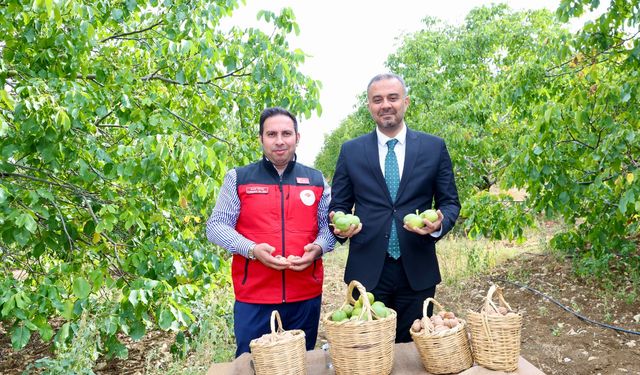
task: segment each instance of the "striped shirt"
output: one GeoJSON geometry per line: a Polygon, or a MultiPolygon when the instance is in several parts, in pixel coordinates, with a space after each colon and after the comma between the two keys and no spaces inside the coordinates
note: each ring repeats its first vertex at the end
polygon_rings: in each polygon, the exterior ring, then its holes
{"type": "MultiPolygon", "coordinates": [[[[206,228],[206,232],[208,240],[228,250],[233,254],[238,254],[248,258],[248,252],[256,243],[248,239],[236,231],[235,227],[240,213],[241,204],[236,187],[237,174],[235,169],[231,169],[226,174],[219,193],[218,199],[211,215],[207,221],[206,228]]],[[[317,237],[313,242],[321,247],[323,254],[333,250],[336,240],[328,224],[328,209],[331,197],[330,192],[330,188],[325,179],[323,193],[318,205],[317,221],[318,219],[319,232],[317,237]]]]}

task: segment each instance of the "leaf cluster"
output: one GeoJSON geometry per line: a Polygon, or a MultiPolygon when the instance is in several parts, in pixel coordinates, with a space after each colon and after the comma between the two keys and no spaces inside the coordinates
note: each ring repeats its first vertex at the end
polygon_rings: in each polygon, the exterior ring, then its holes
{"type": "Polygon", "coordinates": [[[36,330],[45,341],[53,338],[60,347],[74,338],[79,316],[110,300],[116,302],[97,327],[105,345],[99,351],[110,356],[126,357],[126,349],[116,337],[123,333],[137,340],[153,327],[176,331],[185,330],[197,320],[190,306],[207,289],[223,281],[219,271],[226,266],[226,254],[208,243],[202,229],[228,166],[246,164],[259,156],[257,117],[264,107],[279,105],[306,116],[319,110],[319,83],[297,70],[306,57],[302,50],[291,50],[286,37],[299,29],[290,8],[278,14],[266,11],[258,14],[273,31],[269,34],[255,28],[221,27],[221,19],[231,16],[238,5],[236,0],[204,1],[158,1],[8,0],[0,5],[0,244],[0,319],[10,328],[13,347],[22,349],[36,330]],[[50,323],[55,317],[64,319],[61,326],[50,323]]]}
{"type": "MultiPolygon", "coordinates": [[[[405,37],[396,52],[389,56],[387,63],[389,69],[403,76],[408,85],[411,104],[405,117],[408,127],[437,135],[446,140],[453,162],[463,207],[464,228],[471,235],[521,239],[523,228],[533,223],[531,215],[539,213],[564,219],[573,229],[558,236],[552,244],[576,256],[576,262],[591,272],[603,275],[619,270],[624,274],[638,269],[638,242],[640,226],[639,138],[638,110],[640,43],[638,29],[640,9],[639,1],[613,1],[600,17],[585,24],[581,31],[572,35],[563,23],[601,5],[597,0],[572,1],[562,0],[555,14],[545,10],[512,12],[505,4],[472,9],[461,26],[447,25],[434,18],[426,18],[424,29],[405,37]],[[499,203],[487,193],[491,187],[503,188],[518,187],[527,191],[526,209],[520,204],[499,203]]],[[[373,123],[355,115],[350,117],[329,137],[317,162],[326,175],[332,175],[326,160],[338,153],[340,139],[352,138],[366,129],[373,130],[373,123]]],[[[367,104],[363,102],[356,113],[363,114],[367,104]]]]}

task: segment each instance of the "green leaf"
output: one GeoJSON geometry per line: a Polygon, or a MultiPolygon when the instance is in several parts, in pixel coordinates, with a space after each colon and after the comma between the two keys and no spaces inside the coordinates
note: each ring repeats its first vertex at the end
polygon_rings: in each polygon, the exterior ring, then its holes
{"type": "Polygon", "coordinates": [[[109,316],[104,322],[103,327],[102,327],[105,334],[109,335],[113,335],[117,332],[118,326],[118,318],[114,316],[109,316]]]}
{"type": "Polygon", "coordinates": [[[125,345],[124,345],[114,336],[110,336],[107,340],[106,345],[109,355],[118,358],[123,359],[127,358],[128,354],[128,350],[125,345]]]}
{"type": "Polygon", "coordinates": [[[635,195],[633,190],[627,190],[620,200],[619,205],[619,210],[621,214],[625,215],[627,211],[627,206],[631,203],[635,205],[635,195]]]}
{"type": "Polygon", "coordinates": [[[55,336],[54,340],[58,346],[60,346],[64,343],[65,343],[69,336],[70,330],[70,323],[66,321],[58,331],[55,336]]]}
{"type": "Polygon", "coordinates": [[[60,315],[64,318],[68,320],[70,320],[74,319],[75,315],[74,310],[74,302],[70,300],[66,300],[63,305],[62,307],[63,309],[60,313],[60,315]]]}
{"type": "Polygon", "coordinates": [[[0,118],[0,137],[5,137],[9,131],[10,128],[8,123],[3,119],[5,118],[0,118]]]}
{"type": "Polygon", "coordinates": [[[129,291],[128,301],[135,307],[137,306],[139,299],[139,290],[135,289],[129,291]]]}
{"type": "Polygon", "coordinates": [[[51,19],[54,17],[53,0],[44,0],[46,9],[50,19],[51,19]]]}
{"type": "Polygon", "coordinates": [[[45,316],[41,315],[37,315],[33,320],[33,322],[37,328],[38,331],[43,341],[49,341],[54,336],[54,332],[51,326],[48,322],[45,316]]]}
{"type": "Polygon", "coordinates": [[[36,11],[43,7],[44,5],[44,0],[34,0],[32,4],[32,9],[36,11]]]}
{"type": "Polygon", "coordinates": [[[175,321],[175,317],[173,315],[169,310],[165,309],[161,309],[158,319],[158,324],[160,328],[164,330],[168,330],[171,326],[174,321],[175,321]]]}
{"type": "Polygon", "coordinates": [[[224,57],[223,63],[226,68],[227,73],[231,72],[236,70],[236,60],[235,56],[228,55],[224,57]]]}
{"type": "Polygon", "coordinates": [[[135,320],[131,326],[130,335],[131,338],[136,341],[140,340],[144,336],[146,332],[146,328],[143,322],[139,320],[135,320]]]}
{"type": "Polygon", "coordinates": [[[15,294],[11,295],[3,305],[1,312],[0,312],[3,317],[5,317],[9,315],[15,307],[15,294]]]}
{"type": "Polygon", "coordinates": [[[32,215],[28,213],[22,213],[16,220],[16,225],[20,227],[24,227],[26,229],[31,233],[35,233],[37,229],[37,224],[32,215]]]}
{"type": "Polygon", "coordinates": [[[112,18],[116,21],[121,21],[123,16],[123,11],[120,9],[113,9],[111,12],[111,14],[112,18]]]}
{"type": "Polygon", "coordinates": [[[11,97],[4,89],[0,89],[0,103],[4,103],[9,110],[13,112],[15,105],[15,103],[11,97]]]}
{"type": "Polygon", "coordinates": [[[55,120],[58,126],[65,132],[69,131],[71,126],[71,123],[69,118],[65,110],[63,109],[59,109],[56,115],[55,120]]]}
{"type": "Polygon", "coordinates": [[[22,325],[15,325],[11,331],[11,339],[12,347],[17,350],[24,348],[28,343],[30,339],[31,335],[31,331],[26,327],[22,325]]]}
{"type": "Polygon", "coordinates": [[[179,70],[176,75],[176,80],[181,84],[185,84],[186,80],[185,76],[185,72],[183,70],[179,70]]]}
{"type": "Polygon", "coordinates": [[[80,299],[84,299],[88,297],[91,291],[91,287],[90,285],[85,278],[81,277],[76,277],[73,281],[73,293],[76,297],[80,299]]]}
{"type": "Polygon", "coordinates": [[[535,146],[533,151],[534,155],[539,155],[543,153],[543,149],[539,146],[535,145],[537,146],[535,146]]]}

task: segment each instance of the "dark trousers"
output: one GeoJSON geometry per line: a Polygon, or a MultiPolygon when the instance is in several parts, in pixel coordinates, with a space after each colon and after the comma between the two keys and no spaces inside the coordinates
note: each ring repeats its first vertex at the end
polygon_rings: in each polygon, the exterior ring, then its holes
{"type": "MultiPolygon", "coordinates": [[[[321,296],[312,299],[293,303],[273,304],[254,304],[235,301],[234,308],[234,331],[237,345],[236,358],[245,352],[250,352],[250,341],[260,337],[264,334],[271,333],[270,322],[271,314],[275,310],[277,310],[281,318],[283,330],[299,329],[305,331],[306,345],[306,350],[313,350],[316,342],[319,322],[320,318],[321,296]]],[[[278,328],[277,321],[274,328],[278,328]]]]}
{"type": "MultiPolygon", "coordinates": [[[[382,301],[387,307],[391,308],[397,312],[396,343],[408,342],[412,341],[409,330],[412,323],[423,316],[423,302],[429,297],[433,297],[435,294],[436,286],[423,290],[415,291],[410,287],[402,262],[401,258],[396,260],[387,256],[378,285],[370,292],[374,294],[376,300],[382,301]]],[[[429,307],[428,315],[432,315],[433,303],[429,307]]]]}

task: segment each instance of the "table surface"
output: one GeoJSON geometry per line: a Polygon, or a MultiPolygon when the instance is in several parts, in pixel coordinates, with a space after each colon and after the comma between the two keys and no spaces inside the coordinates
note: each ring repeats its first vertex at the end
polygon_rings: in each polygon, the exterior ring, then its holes
{"type": "MultiPolygon", "coordinates": [[[[429,375],[421,363],[420,357],[415,344],[411,343],[405,343],[395,344],[394,351],[394,364],[391,374],[396,375],[400,374],[405,375],[429,375]]],[[[254,374],[250,353],[244,353],[232,362],[222,363],[214,363],[208,370],[207,375],[228,375],[226,374],[249,375],[254,374]]],[[[478,366],[474,366],[460,373],[460,375],[542,375],[545,374],[522,357],[520,357],[517,370],[513,372],[494,371],[478,366]]],[[[328,353],[320,349],[306,352],[307,360],[307,375],[328,375],[335,374],[334,370],[327,367],[328,353]]]]}

